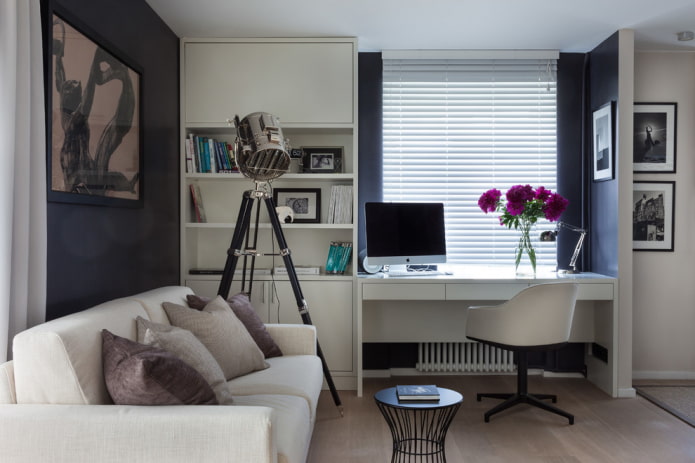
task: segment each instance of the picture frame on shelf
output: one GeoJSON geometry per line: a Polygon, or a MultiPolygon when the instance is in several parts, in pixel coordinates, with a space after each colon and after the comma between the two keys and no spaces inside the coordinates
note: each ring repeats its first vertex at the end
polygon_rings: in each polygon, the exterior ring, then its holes
{"type": "Polygon", "coordinates": [[[51,9],[47,35],[52,42],[45,78],[47,88],[47,196],[49,201],[121,207],[143,207],[143,165],[142,104],[142,69],[92,30],[54,4],[51,9]]]}
{"type": "Polygon", "coordinates": [[[338,173],[342,172],[343,162],[343,147],[303,147],[303,160],[304,172],[317,173],[338,173]]]}
{"type": "Polygon", "coordinates": [[[635,102],[633,111],[634,125],[633,148],[633,171],[637,173],[676,173],[677,109],[677,102],[655,103],[635,102]]]}
{"type": "Polygon", "coordinates": [[[275,188],[273,191],[273,198],[276,206],[286,206],[291,208],[294,216],[293,223],[320,223],[321,201],[321,188],[275,188]]]}
{"type": "Polygon", "coordinates": [[[614,152],[613,108],[613,101],[605,104],[593,112],[593,118],[592,143],[593,149],[592,154],[593,178],[594,182],[610,180],[614,178],[614,152]]]}
{"type": "Polygon", "coordinates": [[[674,239],[675,181],[634,181],[633,186],[633,251],[674,251],[674,239]]]}

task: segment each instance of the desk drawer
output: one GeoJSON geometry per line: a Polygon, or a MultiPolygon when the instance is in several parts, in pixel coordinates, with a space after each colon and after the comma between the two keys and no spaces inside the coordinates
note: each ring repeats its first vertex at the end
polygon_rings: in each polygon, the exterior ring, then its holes
{"type": "Polygon", "coordinates": [[[363,284],[362,300],[445,300],[445,285],[441,284],[363,284]]]}
{"type": "Polygon", "coordinates": [[[614,285],[611,283],[587,283],[583,284],[579,284],[577,300],[612,300],[614,296],[614,285]]]}
{"type": "Polygon", "coordinates": [[[451,284],[446,284],[446,300],[485,300],[504,301],[510,299],[520,291],[528,287],[528,284],[522,283],[498,283],[482,284],[484,283],[460,284],[453,283],[451,284]]]}

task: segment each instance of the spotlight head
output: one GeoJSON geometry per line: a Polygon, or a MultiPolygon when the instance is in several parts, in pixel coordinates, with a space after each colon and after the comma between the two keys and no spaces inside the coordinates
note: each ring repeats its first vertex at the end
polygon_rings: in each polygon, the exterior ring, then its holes
{"type": "Polygon", "coordinates": [[[283,134],[279,124],[279,120],[276,116],[262,112],[254,112],[240,120],[238,115],[234,117],[234,124],[237,130],[237,138],[235,142],[236,163],[241,173],[245,176],[257,182],[267,182],[282,175],[288,170],[290,159],[283,134]]]}

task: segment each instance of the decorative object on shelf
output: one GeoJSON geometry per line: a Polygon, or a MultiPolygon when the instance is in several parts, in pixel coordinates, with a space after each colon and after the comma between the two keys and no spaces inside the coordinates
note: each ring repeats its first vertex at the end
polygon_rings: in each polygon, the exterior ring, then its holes
{"type": "Polygon", "coordinates": [[[276,205],[288,207],[293,211],[294,223],[320,223],[321,199],[321,188],[277,188],[273,190],[273,198],[276,205]]]}
{"type": "Polygon", "coordinates": [[[342,172],[343,151],[343,147],[303,147],[303,164],[305,172],[318,173],[338,173],[342,172]]]}
{"type": "Polygon", "coordinates": [[[276,206],[276,210],[279,219],[281,223],[292,223],[294,220],[294,212],[292,208],[288,206],[276,206]]]}
{"type": "Polygon", "coordinates": [[[598,181],[611,180],[614,178],[613,147],[613,101],[605,104],[593,112],[593,129],[592,133],[593,137],[593,180],[598,181]]]}
{"type": "Polygon", "coordinates": [[[633,186],[633,251],[674,251],[674,222],[675,200],[675,181],[634,181],[633,186]]]}
{"type": "Polygon", "coordinates": [[[538,219],[543,217],[552,222],[559,220],[560,216],[564,211],[569,203],[564,197],[542,186],[535,189],[529,185],[515,185],[508,190],[504,202],[500,191],[493,188],[482,194],[478,201],[478,205],[485,213],[492,212],[501,212],[499,218],[500,224],[520,231],[521,235],[515,253],[515,268],[519,270],[519,265],[524,254],[528,256],[534,275],[536,271],[536,257],[530,236],[531,227],[536,223],[538,219]]]}
{"type": "Polygon", "coordinates": [[[290,162],[289,173],[301,173],[303,170],[303,156],[304,154],[302,149],[290,149],[290,162]]]}
{"type": "Polygon", "coordinates": [[[332,241],[330,244],[326,264],[326,273],[331,274],[344,274],[347,266],[350,260],[352,249],[352,242],[348,242],[332,241]]]}
{"type": "Polygon", "coordinates": [[[677,123],[677,103],[634,103],[633,172],[676,173],[676,145],[677,123]]]}
{"type": "Polygon", "coordinates": [[[573,254],[569,262],[569,269],[560,269],[558,264],[558,273],[564,273],[573,274],[582,273],[577,268],[576,262],[582,247],[587,231],[584,229],[559,221],[555,230],[542,232],[540,237],[541,241],[548,242],[555,242],[558,234],[561,228],[565,228],[569,230],[577,232],[580,235],[575,247],[573,254]]]}
{"type": "Polygon", "coordinates": [[[81,25],[56,5],[52,15],[52,58],[48,73],[47,85],[52,89],[49,95],[48,127],[51,140],[47,155],[48,173],[48,197],[50,201],[126,207],[142,207],[142,102],[141,69],[87,27],[81,25]]]}

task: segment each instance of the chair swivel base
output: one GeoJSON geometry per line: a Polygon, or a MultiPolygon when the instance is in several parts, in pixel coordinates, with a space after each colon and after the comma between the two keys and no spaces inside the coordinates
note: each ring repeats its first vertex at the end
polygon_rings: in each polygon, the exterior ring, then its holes
{"type": "Polygon", "coordinates": [[[491,416],[502,411],[519,404],[525,403],[562,416],[568,419],[570,425],[574,425],[574,416],[541,400],[551,399],[553,403],[557,403],[557,396],[549,394],[510,393],[477,393],[477,401],[481,401],[482,397],[501,399],[506,400],[485,413],[484,418],[485,422],[489,422],[491,416]]]}

